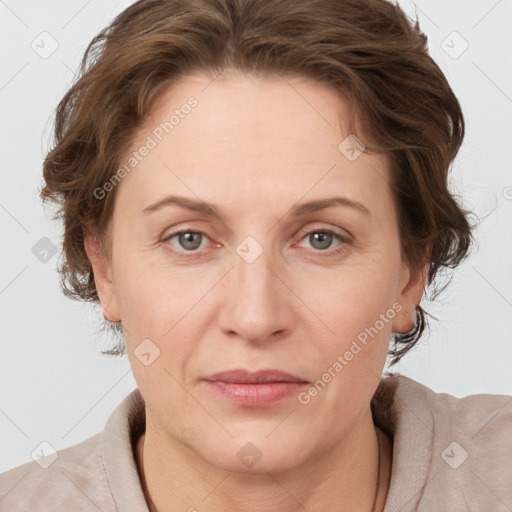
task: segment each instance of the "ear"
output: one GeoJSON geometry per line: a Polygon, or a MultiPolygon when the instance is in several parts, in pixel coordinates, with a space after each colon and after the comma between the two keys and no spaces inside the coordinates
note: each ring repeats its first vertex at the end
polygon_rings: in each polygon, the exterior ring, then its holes
{"type": "Polygon", "coordinates": [[[114,281],[113,283],[111,264],[106,256],[103,252],[101,242],[94,236],[90,235],[85,237],[84,245],[88,257],[91,262],[93,269],[95,283],[99,298],[102,305],[104,318],[109,321],[114,322],[120,321],[120,316],[115,294],[114,281]]]}
{"type": "Polygon", "coordinates": [[[425,288],[427,273],[428,275],[429,264],[427,263],[419,270],[414,273],[411,272],[408,266],[404,264],[401,271],[400,294],[397,299],[402,306],[402,310],[394,318],[392,324],[392,331],[396,333],[405,333],[413,329],[415,322],[415,308],[420,302],[425,288]]]}

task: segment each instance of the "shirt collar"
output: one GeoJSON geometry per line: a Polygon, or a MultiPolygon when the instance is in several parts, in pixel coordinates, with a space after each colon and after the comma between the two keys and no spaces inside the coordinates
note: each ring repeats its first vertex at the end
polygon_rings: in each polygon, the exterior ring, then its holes
{"type": "Polygon", "coordinates": [[[145,429],[145,402],[137,387],[126,397],[112,413],[107,421],[101,440],[101,446],[102,458],[112,494],[117,509],[124,512],[149,512],[142,489],[135,457],[135,449],[137,440],[145,429]]]}

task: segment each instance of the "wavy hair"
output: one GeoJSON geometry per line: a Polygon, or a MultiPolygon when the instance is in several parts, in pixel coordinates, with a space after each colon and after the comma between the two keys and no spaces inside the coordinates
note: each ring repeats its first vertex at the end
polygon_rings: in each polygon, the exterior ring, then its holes
{"type": "MultiPolygon", "coordinates": [[[[116,186],[100,201],[93,192],[113,177],[137,130],[161,94],[176,81],[192,72],[200,71],[214,76],[229,69],[263,75],[299,75],[331,87],[353,105],[349,132],[356,134],[354,119],[361,119],[367,152],[385,153],[391,165],[391,186],[397,207],[402,256],[414,273],[428,264],[427,285],[435,285],[434,279],[442,268],[455,268],[467,255],[473,238],[468,215],[448,189],[448,171],[464,138],[464,121],[461,107],[443,73],[428,53],[427,38],[413,21],[396,5],[386,0],[139,0],[122,12],[90,42],[82,59],[78,77],[56,108],[53,146],[42,165],[45,184],[40,192],[43,202],[51,200],[59,206],[54,218],[64,221],[63,248],[59,268],[62,290],[67,297],[99,303],[92,266],[83,247],[86,234],[95,233],[109,256],[109,227],[115,202],[116,186]]],[[[414,333],[396,334],[389,352],[395,364],[420,339],[425,323],[425,310],[418,305],[419,321],[414,333]]],[[[116,349],[102,352],[113,355],[126,353],[122,340],[116,349]]],[[[434,288],[433,299],[444,289],[434,288]]]]}

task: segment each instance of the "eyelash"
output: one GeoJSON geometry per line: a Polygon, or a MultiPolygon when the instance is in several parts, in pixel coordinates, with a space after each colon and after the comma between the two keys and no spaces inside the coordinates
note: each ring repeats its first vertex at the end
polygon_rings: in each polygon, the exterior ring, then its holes
{"type": "MultiPolygon", "coordinates": [[[[329,229],[320,229],[317,228],[301,233],[299,240],[300,241],[315,233],[319,233],[331,235],[342,243],[336,248],[331,250],[320,250],[311,249],[307,252],[313,252],[316,254],[322,254],[327,257],[337,255],[347,250],[346,245],[350,243],[349,238],[329,229]]],[[[172,233],[166,236],[161,242],[168,242],[173,238],[182,234],[189,233],[202,235],[208,239],[208,235],[204,232],[190,229],[184,229],[172,233]]],[[[173,248],[172,251],[186,258],[191,258],[199,256],[203,252],[202,250],[182,251],[173,248]]]]}

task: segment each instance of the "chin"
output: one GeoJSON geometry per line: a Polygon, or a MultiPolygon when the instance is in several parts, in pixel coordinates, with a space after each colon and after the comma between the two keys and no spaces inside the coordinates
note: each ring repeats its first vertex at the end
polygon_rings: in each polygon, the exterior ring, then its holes
{"type": "Polygon", "coordinates": [[[281,436],[276,436],[272,439],[273,434],[266,438],[268,430],[264,434],[258,435],[252,434],[237,437],[225,443],[222,447],[216,442],[211,447],[211,451],[198,453],[213,465],[221,469],[232,472],[252,474],[275,473],[289,470],[305,462],[306,456],[304,449],[304,443],[293,443],[291,437],[283,431],[281,436]]]}
{"type": "Polygon", "coordinates": [[[259,454],[253,452],[254,448],[250,447],[246,444],[237,450],[234,458],[232,454],[227,454],[216,459],[215,465],[221,469],[231,472],[249,474],[263,474],[272,473],[274,474],[290,470],[301,464],[302,460],[296,460],[288,454],[283,452],[282,454],[270,453],[260,450],[259,454]],[[241,450],[245,453],[239,460],[238,455],[241,450]]]}

